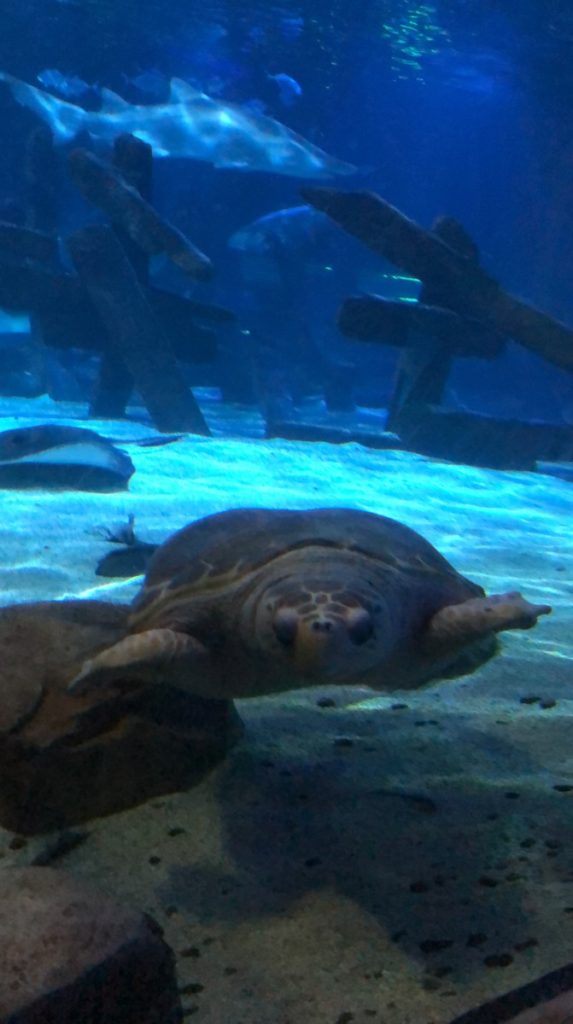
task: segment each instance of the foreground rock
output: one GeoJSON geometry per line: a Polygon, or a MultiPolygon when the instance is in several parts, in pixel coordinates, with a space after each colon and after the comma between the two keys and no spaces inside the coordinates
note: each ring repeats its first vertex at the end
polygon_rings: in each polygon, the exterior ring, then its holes
{"type": "Polygon", "coordinates": [[[0,876],[0,1018],[4,1024],[103,1024],[178,1024],[182,1019],[174,971],[174,956],[162,938],[159,927],[145,915],[121,906],[109,897],[58,871],[48,868],[6,869],[0,876]]]}
{"type": "Polygon", "coordinates": [[[199,780],[225,753],[241,732],[240,722],[231,702],[199,699],[170,687],[140,687],[133,673],[122,690],[73,698],[65,692],[66,685],[89,655],[117,640],[123,634],[126,608],[96,601],[66,601],[23,604],[0,609],[0,824],[16,832],[31,834],[57,829],[88,819],[131,807],[155,795],[185,788],[199,780]]]}

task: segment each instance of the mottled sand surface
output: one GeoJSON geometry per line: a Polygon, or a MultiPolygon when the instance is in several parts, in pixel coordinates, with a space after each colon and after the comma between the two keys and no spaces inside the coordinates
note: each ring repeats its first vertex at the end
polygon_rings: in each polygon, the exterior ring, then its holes
{"type": "MultiPolygon", "coordinates": [[[[552,602],[555,612],[531,632],[505,635],[502,655],[471,678],[408,694],[374,696],[367,691],[311,691],[239,704],[247,734],[225,763],[196,788],[91,824],[90,839],[62,860],[62,866],[147,910],[157,918],[178,955],[184,1004],[196,1024],[446,1024],[463,1011],[573,959],[573,659],[573,486],[548,476],[462,468],[400,453],[249,438],[258,427],[238,410],[226,410],[226,421],[208,401],[204,407],[220,435],[212,439],[189,438],[163,448],[127,448],[137,468],[128,492],[106,495],[36,491],[0,492],[0,602],[96,595],[129,601],[139,582],[108,583],[94,576],[95,563],[111,546],[93,528],[120,524],[133,512],[141,539],[157,541],[194,518],[235,505],[305,506],[350,505],[396,517],[424,534],[462,571],[490,590],[522,589],[531,600],[552,602]],[[220,436],[229,424],[244,437],[220,436]]],[[[41,401],[0,404],[0,430],[55,418],[81,425],[77,410],[41,401]]],[[[132,439],[154,433],[142,423],[85,423],[111,437],[132,439]]],[[[5,865],[27,853],[8,849],[10,835],[0,833],[5,865]]]]}

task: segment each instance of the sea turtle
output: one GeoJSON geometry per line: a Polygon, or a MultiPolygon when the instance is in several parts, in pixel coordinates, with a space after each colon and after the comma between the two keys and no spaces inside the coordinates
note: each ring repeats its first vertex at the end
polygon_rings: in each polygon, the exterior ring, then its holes
{"type": "Polygon", "coordinates": [[[486,597],[483,588],[460,575],[430,543],[402,523],[373,513],[345,508],[310,509],[305,511],[241,508],[204,517],[174,534],[152,555],[143,587],[133,603],[125,638],[86,661],[69,689],[80,694],[95,685],[119,685],[123,680],[174,684],[201,696],[235,699],[325,683],[358,684],[381,690],[418,687],[432,679],[469,673],[497,652],[496,632],[506,629],[531,627],[550,607],[531,604],[514,592],[486,597]]]}

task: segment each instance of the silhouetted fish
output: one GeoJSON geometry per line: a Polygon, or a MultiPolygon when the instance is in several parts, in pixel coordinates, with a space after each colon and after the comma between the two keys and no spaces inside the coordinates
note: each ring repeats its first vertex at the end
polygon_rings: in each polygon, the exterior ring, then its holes
{"type": "Polygon", "coordinates": [[[157,549],[158,545],[144,542],[135,542],[134,544],[109,552],[98,561],[95,571],[95,575],[109,578],[127,578],[145,574],[151,557],[157,549]]]}
{"type": "Polygon", "coordinates": [[[135,469],[130,457],[94,431],[82,428],[46,424],[0,432],[0,487],[16,489],[23,488],[52,488],[94,491],[111,491],[125,489],[135,469]]]}
{"type": "Polygon", "coordinates": [[[308,205],[301,205],[277,210],[262,216],[234,232],[228,239],[228,244],[231,249],[263,255],[271,254],[278,247],[294,251],[299,251],[321,241],[323,235],[331,229],[332,223],[327,215],[308,205]]]}
{"type": "Polygon", "coordinates": [[[135,517],[132,512],[128,517],[128,521],[117,528],[97,527],[92,532],[115,544],[120,545],[119,549],[111,551],[101,558],[96,567],[95,574],[104,577],[118,577],[125,578],[145,574],[150,558],[159,545],[142,541],[135,535],[135,517]]]}

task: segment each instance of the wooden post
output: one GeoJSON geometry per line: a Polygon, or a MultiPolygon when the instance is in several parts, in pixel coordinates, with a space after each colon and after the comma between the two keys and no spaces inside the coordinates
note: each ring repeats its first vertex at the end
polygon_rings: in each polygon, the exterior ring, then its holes
{"type": "MultiPolygon", "coordinates": [[[[124,134],[117,137],[114,142],[112,164],[127,184],[139,194],[147,203],[151,202],[153,169],[153,156],[151,146],[131,135],[124,134]]],[[[142,284],[149,284],[149,254],[136,242],[123,224],[118,221],[113,224],[114,231],[126,252],[142,284]]]]}
{"type": "Polygon", "coordinates": [[[338,224],[381,256],[405,270],[447,299],[447,307],[462,314],[488,321],[493,329],[515,341],[563,369],[573,372],[573,331],[562,323],[504,291],[498,282],[473,261],[458,252],[433,232],[428,232],[374,193],[366,192],[341,192],[329,188],[305,187],[300,191],[305,201],[330,216],[338,224]]]}
{"type": "Polygon", "coordinates": [[[106,328],[110,341],[127,366],[157,428],[163,432],[188,431],[209,436],[209,429],[191,391],[181,378],[173,349],[154,316],[133,268],[111,228],[97,225],[84,228],[68,238],[67,243],[73,262],[106,328]]]}
{"type": "Polygon", "coordinates": [[[206,281],[212,277],[213,268],[210,260],[184,236],[182,232],[164,220],[115,167],[110,167],[87,150],[75,149],[68,158],[70,172],[75,183],[88,201],[105,212],[113,224],[120,225],[139,246],[149,255],[163,253],[188,276],[195,280],[206,281]]]}
{"type": "Polygon", "coordinates": [[[434,339],[450,349],[454,356],[492,358],[502,353],[505,343],[503,337],[481,321],[465,317],[443,306],[430,305],[425,302],[408,303],[386,299],[376,295],[349,297],[343,303],[338,314],[337,325],[343,335],[368,342],[386,344],[403,349],[415,348],[420,344],[427,348],[428,339],[434,339]]]}
{"type": "Polygon", "coordinates": [[[47,126],[39,125],[30,134],[27,141],[24,164],[24,176],[27,194],[27,213],[26,220],[27,226],[55,234],[57,230],[57,164],[54,149],[53,134],[47,126]]]}
{"type": "MultiPolygon", "coordinates": [[[[122,418],[125,414],[127,405],[133,389],[133,378],[120,354],[106,344],[101,357],[97,381],[90,406],[90,416],[97,418],[122,418]]],[[[146,201],[150,201],[152,189],[152,147],[133,136],[123,134],[114,141],[113,164],[130,187],[136,190],[146,201]]],[[[129,259],[141,284],[147,286],[149,277],[149,256],[133,239],[122,223],[116,222],[112,228],[129,259]]]]}
{"type": "MultiPolygon", "coordinates": [[[[75,274],[52,272],[26,258],[24,248],[19,256],[4,264],[0,256],[0,307],[12,312],[37,313],[41,316],[45,343],[50,347],[61,349],[76,347],[99,353],[103,352],[107,343],[104,325],[92,305],[85,286],[75,274]]],[[[218,326],[233,323],[236,315],[222,307],[196,302],[183,296],[151,286],[143,288],[145,297],[162,328],[168,333],[178,358],[187,363],[213,362],[216,356],[217,335],[198,320],[218,326]]],[[[17,244],[20,248],[30,236],[27,231],[17,244]]]]}
{"type": "MultiPolygon", "coordinates": [[[[401,354],[397,368],[395,386],[389,407],[386,428],[400,433],[401,425],[405,420],[411,421],[419,407],[442,406],[447,380],[451,370],[456,343],[452,337],[425,336],[421,338],[422,343],[401,354]]],[[[456,253],[474,267],[479,267],[479,250],[460,223],[450,217],[439,217],[432,226],[431,233],[448,246],[456,253]]],[[[439,307],[447,315],[450,299],[449,294],[436,285],[432,286],[424,281],[420,296],[421,305],[432,303],[431,308],[439,307]]],[[[486,345],[488,337],[503,344],[502,338],[489,330],[483,329],[486,345]]],[[[464,332],[462,321],[460,335],[463,340],[464,332]]]]}

